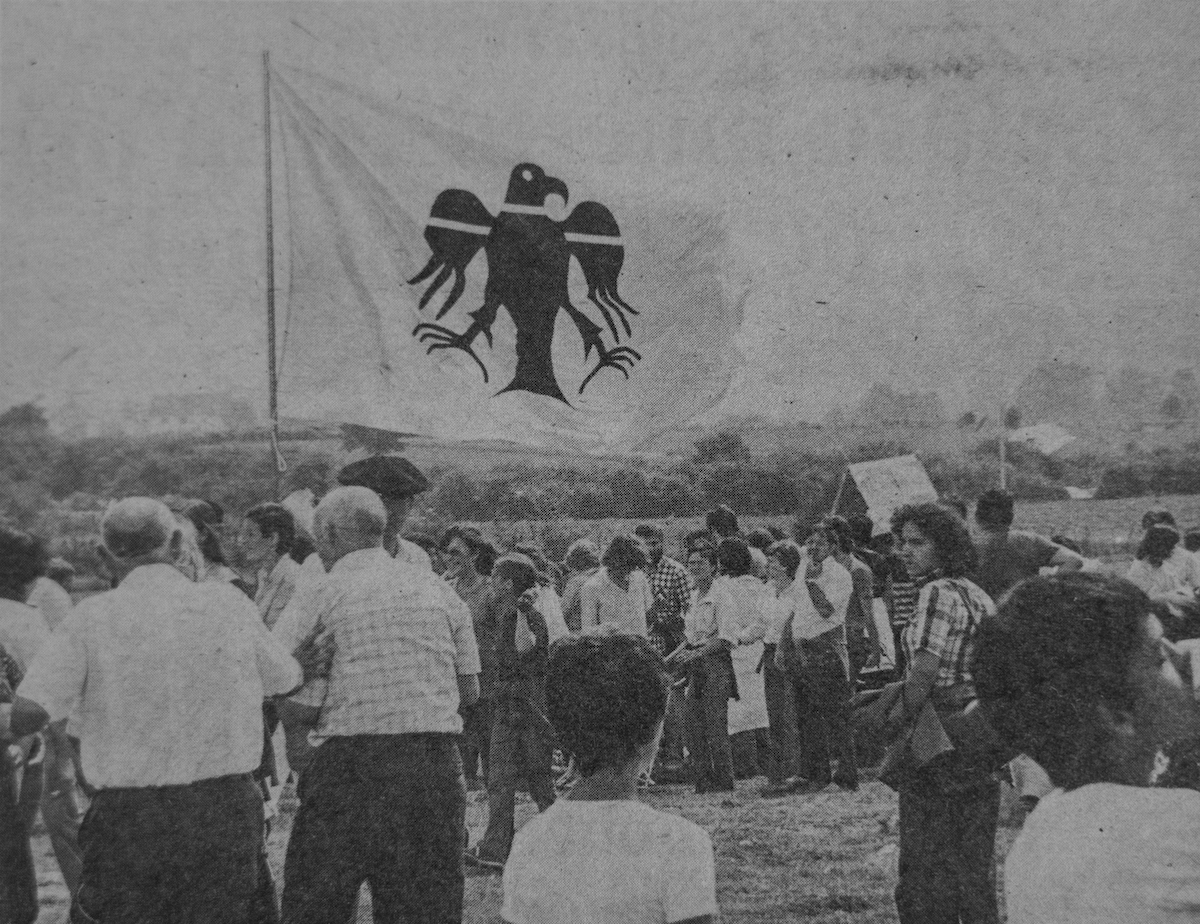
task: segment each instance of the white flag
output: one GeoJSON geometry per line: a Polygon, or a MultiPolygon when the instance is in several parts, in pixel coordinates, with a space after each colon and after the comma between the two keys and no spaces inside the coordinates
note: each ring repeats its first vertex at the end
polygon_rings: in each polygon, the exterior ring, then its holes
{"type": "Polygon", "coordinates": [[[668,198],[669,175],[605,190],[591,184],[586,157],[569,153],[553,140],[530,137],[519,149],[490,139],[491,127],[459,112],[381,99],[345,83],[284,66],[272,71],[272,99],[280,115],[290,238],[290,275],[278,394],[283,415],[455,439],[496,439],[597,448],[624,448],[695,417],[721,399],[740,360],[734,342],[741,323],[746,288],[728,282],[724,217],[668,198]]]}

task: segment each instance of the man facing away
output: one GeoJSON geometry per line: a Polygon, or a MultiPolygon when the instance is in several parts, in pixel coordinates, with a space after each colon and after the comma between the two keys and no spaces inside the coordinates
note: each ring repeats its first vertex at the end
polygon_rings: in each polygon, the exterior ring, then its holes
{"type": "MultiPolygon", "coordinates": [[[[975,511],[976,533],[974,537],[979,559],[978,567],[971,579],[997,603],[1009,589],[1024,579],[1037,576],[1043,567],[1056,567],[1061,572],[1080,570],[1084,564],[1082,556],[1035,533],[1010,529],[1014,519],[1014,499],[1010,493],[990,489],[979,497],[975,511]]],[[[1029,809],[1054,788],[1045,771],[1026,755],[1020,755],[1009,764],[1014,787],[1022,803],[1029,809]]]]}
{"type": "Polygon", "coordinates": [[[97,792],[78,836],[84,864],[72,920],[224,922],[249,919],[256,891],[263,834],[263,804],[251,774],[261,761],[263,697],[284,693],[301,683],[301,667],[268,635],[251,600],[225,582],[192,583],[176,566],[183,545],[180,528],[167,506],[149,498],[129,498],[112,506],[102,521],[102,555],[120,585],[80,603],[42,653],[22,686],[22,694],[45,707],[51,722],[77,716],[85,775],[97,792]]]}
{"type": "Polygon", "coordinates": [[[273,631],[288,647],[319,632],[333,647],[327,687],[320,703],[314,737],[320,744],[298,787],[301,802],[287,850],[282,919],[290,924],[343,924],[351,918],[362,882],[370,884],[375,922],[459,922],[462,914],[465,795],[457,740],[462,728],[458,705],[476,700],[479,660],[469,611],[448,586],[429,569],[394,559],[383,549],[387,515],[381,498],[364,487],[342,487],[329,492],[314,512],[314,538],[329,572],[315,592],[296,595],[273,631]]]}

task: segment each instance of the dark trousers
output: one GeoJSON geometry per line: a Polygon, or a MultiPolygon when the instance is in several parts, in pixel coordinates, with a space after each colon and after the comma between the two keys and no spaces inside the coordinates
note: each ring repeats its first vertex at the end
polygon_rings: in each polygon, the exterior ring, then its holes
{"type": "Polygon", "coordinates": [[[474,705],[459,708],[464,724],[462,740],[460,744],[465,775],[468,783],[475,783],[481,778],[486,781],[490,762],[490,745],[493,710],[493,702],[490,698],[478,700],[474,705]]]}
{"type": "Polygon", "coordinates": [[[552,765],[554,744],[551,730],[545,718],[544,697],[504,696],[497,699],[493,718],[488,779],[488,825],[479,845],[480,856],[503,863],[507,858],[515,831],[515,805],[517,788],[524,781],[540,812],[549,807],[555,799],[552,765]]]}
{"type": "Polygon", "coordinates": [[[994,856],[1000,794],[998,782],[992,781],[947,794],[918,779],[902,783],[899,792],[899,883],[894,891],[900,924],[995,924],[998,920],[994,856]]]}
{"type": "Polygon", "coordinates": [[[728,732],[728,705],[734,681],[732,665],[728,653],[703,656],[690,664],[686,703],[687,712],[688,741],[697,792],[734,789],[734,773],[731,742],[728,732]]]}
{"type": "Polygon", "coordinates": [[[768,644],[764,647],[763,675],[771,745],[771,755],[765,770],[770,783],[778,784],[798,773],[798,735],[794,686],[788,672],[775,666],[774,659],[776,646],[768,644]]]}
{"type": "Polygon", "coordinates": [[[282,919],[289,924],[344,924],[352,919],[362,882],[370,886],[375,921],[402,924],[461,924],[464,875],[462,852],[465,828],[465,793],[456,734],[427,734],[333,737],[320,746],[301,780],[299,809],[288,846],[285,865],[282,919]]]}
{"type": "Polygon", "coordinates": [[[72,924],[144,924],[164,922],[224,924],[248,919],[253,909],[263,845],[263,811],[260,791],[249,773],[201,781],[188,785],[130,789],[103,789],[96,794],[80,828],[79,841],[83,859],[82,878],[71,914],[72,924]]]}
{"type": "Polygon", "coordinates": [[[810,780],[824,784],[835,778],[831,771],[830,758],[838,759],[837,781],[848,784],[857,782],[858,777],[849,706],[850,689],[845,668],[836,648],[821,637],[813,642],[801,642],[804,655],[803,665],[793,673],[800,742],[800,774],[810,780]]]}
{"type": "Polygon", "coordinates": [[[16,774],[9,764],[7,755],[0,754],[0,924],[30,924],[38,915],[37,882],[30,842],[30,829],[19,808],[18,794],[16,790],[16,774]]]}

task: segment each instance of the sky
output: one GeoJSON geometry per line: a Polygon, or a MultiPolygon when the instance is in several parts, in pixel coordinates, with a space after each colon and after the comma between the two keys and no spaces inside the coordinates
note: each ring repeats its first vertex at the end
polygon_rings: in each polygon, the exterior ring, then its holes
{"type": "MultiPolygon", "coordinates": [[[[276,62],[348,80],[377,94],[463,114],[511,139],[524,131],[555,138],[586,162],[598,185],[618,183],[723,214],[729,241],[728,273],[747,286],[739,345],[743,361],[721,408],[811,420],[883,380],[898,390],[937,390],[950,411],[995,406],[1038,364],[1060,360],[1112,371],[1128,364],[1166,370],[1195,365],[1200,312],[1200,6],[1194,3],[555,3],[1,3],[0,14],[0,405],[36,398],[51,408],[71,399],[100,417],[152,394],[239,388],[265,400],[265,251],[262,50],[276,62]]],[[[286,271],[286,211],[276,172],[277,285],[286,271]]]]}

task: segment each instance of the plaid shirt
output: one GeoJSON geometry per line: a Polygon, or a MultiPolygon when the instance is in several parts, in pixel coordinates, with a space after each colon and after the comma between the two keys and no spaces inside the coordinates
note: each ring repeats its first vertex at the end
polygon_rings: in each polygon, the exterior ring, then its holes
{"type": "Polygon", "coordinates": [[[663,600],[651,617],[649,636],[652,643],[661,654],[668,654],[684,641],[684,617],[691,605],[693,589],[691,576],[682,564],[664,555],[648,576],[653,598],[663,600]]]}
{"type": "Polygon", "coordinates": [[[457,676],[479,674],[480,664],[471,615],[465,603],[430,570],[391,559],[382,548],[354,551],[337,562],[313,594],[294,598],[273,631],[295,647],[319,622],[333,636],[335,649],[315,737],[406,734],[428,732],[461,733],[457,676]]]}
{"type": "Polygon", "coordinates": [[[916,613],[904,631],[903,644],[910,664],[918,651],[928,651],[940,659],[934,688],[946,688],[962,683],[973,684],[970,662],[979,628],[983,620],[996,612],[993,602],[980,588],[965,578],[948,578],[934,575],[921,587],[916,613]]]}

